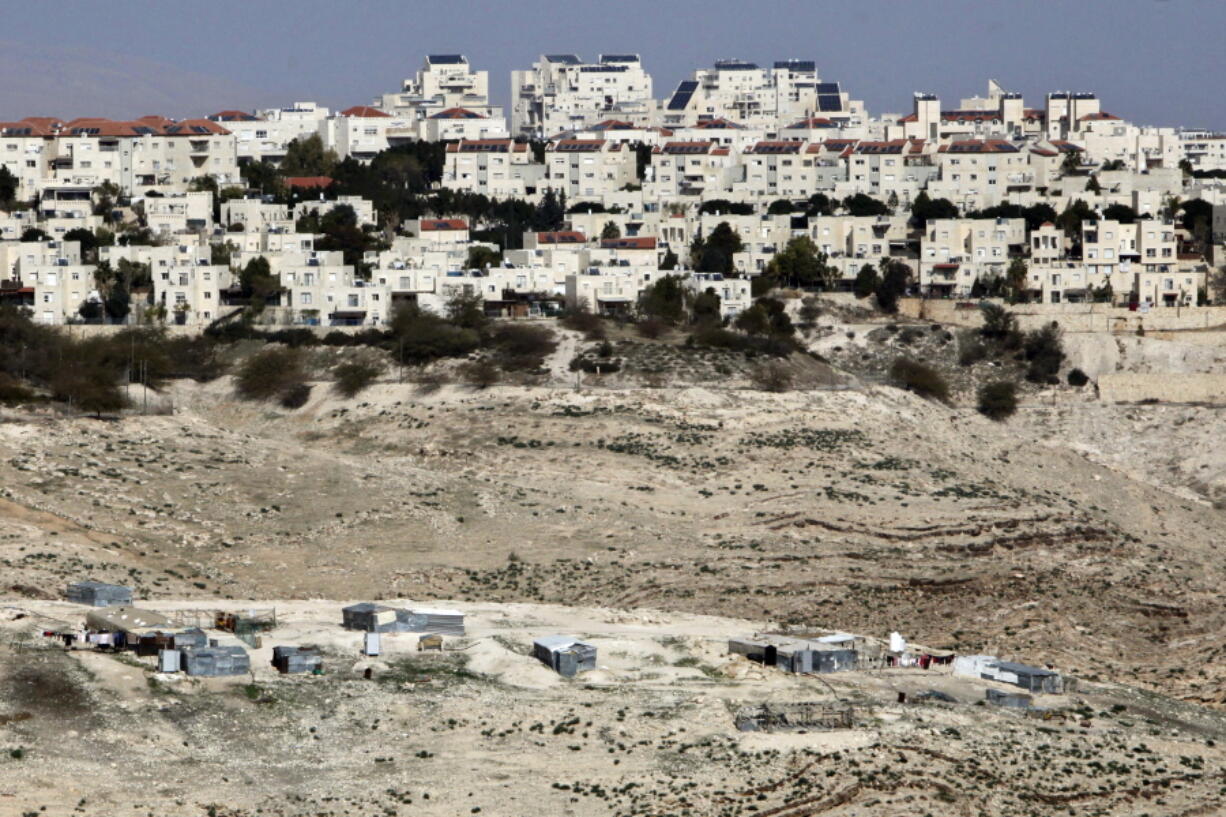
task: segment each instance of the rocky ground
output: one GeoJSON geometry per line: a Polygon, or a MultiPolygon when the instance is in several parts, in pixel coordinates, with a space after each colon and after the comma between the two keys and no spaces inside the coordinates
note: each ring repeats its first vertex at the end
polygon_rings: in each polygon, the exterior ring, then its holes
{"type": "MultiPolygon", "coordinates": [[[[240,602],[277,608],[278,627],[252,655],[252,675],[225,679],[195,679],[154,673],[153,660],[57,647],[35,637],[20,653],[0,651],[4,708],[0,712],[0,814],[167,815],[620,815],[722,815],[1085,814],[1209,814],[1219,801],[1226,718],[1117,684],[1085,684],[1073,694],[1037,696],[1033,713],[984,705],[985,688],[1011,689],[934,670],[896,669],[797,677],[726,655],[726,637],[754,632],[763,622],[641,610],[457,603],[467,615],[468,633],[439,654],[416,653],[414,635],[387,637],[379,658],[359,657],[359,634],[339,629],[340,602],[261,600],[240,602]],[[738,710],[765,702],[817,704],[852,711],[850,729],[740,733],[733,723],[738,710]],[[569,680],[560,678],[528,655],[532,638],[560,631],[584,636],[598,648],[598,669],[569,680]],[[316,643],[326,659],[324,676],[279,676],[267,662],[276,643],[316,643]]],[[[80,615],[81,608],[58,602],[30,602],[7,610],[0,631],[6,637],[80,615]]],[[[169,614],[209,610],[199,602],[166,601],[149,605],[169,614]]]]}
{"type": "MultiPolygon", "coordinates": [[[[561,720],[568,709],[607,709],[608,691],[569,684],[547,702],[509,694],[490,669],[408,698],[338,672],[314,687],[270,678],[321,712],[348,700],[362,725],[331,732],[328,782],[350,800],[297,802],[288,793],[307,790],[318,744],[297,709],[211,688],[179,693],[207,726],[171,724],[144,703],[136,720],[95,685],[88,660],[45,651],[33,662],[0,643],[7,683],[0,719],[38,710],[14,691],[59,683],[74,722],[57,729],[109,764],[132,731],[162,736],[139,750],[192,744],[174,770],[149,773],[185,783],[141,786],[153,814],[182,798],[184,813],[262,808],[264,814],[373,813],[356,788],[415,801],[381,804],[417,814],[427,790],[453,797],[469,779],[484,814],[524,813],[496,796],[502,785],[548,813],[672,814],[941,813],[972,783],[980,789],[954,813],[1191,814],[1219,786],[1180,760],[1214,738],[1190,728],[1226,703],[1221,636],[1221,410],[1189,406],[1107,406],[1094,401],[1093,387],[1029,389],[1019,414],[1003,425],[987,421],[966,402],[983,375],[958,364],[959,333],[831,309],[807,328],[810,348],[836,368],[799,354],[790,363],[806,388],[776,395],[748,388],[756,361],[686,348],[679,338],[644,339],[618,329],[609,340],[627,367],[616,375],[574,377],[565,360],[597,345],[566,334],[543,384],[426,388],[391,377],[347,401],[320,382],[305,407],[292,411],[234,400],[229,380],[171,386],[160,402],[174,412],[101,421],[10,409],[0,414],[0,582],[14,608],[51,604],[69,581],[91,578],[129,583],[148,604],[222,605],[228,599],[451,599],[469,605],[557,604],[614,611],[658,610],[673,623],[698,614],[883,635],[898,629],[920,643],[1056,666],[1129,698],[1085,702],[1096,713],[1119,705],[1168,713],[1145,721],[1116,713],[1085,727],[1044,724],[1003,714],[930,715],[887,706],[893,692],[870,679],[849,680],[844,694],[879,695],[872,728],[834,756],[837,740],[748,739],[720,726],[696,763],[677,732],[668,764],[644,751],[633,774],[607,766],[622,750],[601,745],[601,762],[570,778],[557,772],[596,747],[543,749],[513,730],[561,720]],[[364,732],[381,711],[399,711],[411,734],[427,734],[470,704],[490,713],[479,730],[508,731],[488,772],[456,776],[392,743],[376,751],[364,732]],[[936,405],[883,384],[888,362],[904,351],[946,371],[956,387],[953,406],[936,405]],[[230,781],[275,779],[275,796],[208,799],[222,769],[230,781]],[[203,775],[193,772],[194,754],[223,751],[217,728],[233,741],[254,740],[232,763],[215,754],[203,775]],[[364,753],[397,757],[388,787],[368,785],[370,773],[393,767],[364,753]],[[1034,793],[1027,811],[988,793],[1013,789],[1034,793]],[[1077,774],[1044,789],[1057,757],[1077,774]],[[254,759],[261,739],[279,748],[276,761],[254,759]],[[1104,777],[1083,800],[1089,769],[1104,777]]],[[[0,746],[44,735],[28,721],[0,723],[0,746]]],[[[0,795],[33,766],[0,759],[0,795]]],[[[625,707],[660,709],[642,685],[623,688],[625,707]]],[[[701,706],[678,723],[691,730],[715,721],[701,706]]],[[[484,749],[455,750],[466,763],[485,763],[484,749]]],[[[693,660],[717,668],[717,655],[705,647],[693,660]]],[[[148,696],[144,668],[127,685],[148,696]]],[[[68,759],[75,743],[41,748],[68,759]]]]}

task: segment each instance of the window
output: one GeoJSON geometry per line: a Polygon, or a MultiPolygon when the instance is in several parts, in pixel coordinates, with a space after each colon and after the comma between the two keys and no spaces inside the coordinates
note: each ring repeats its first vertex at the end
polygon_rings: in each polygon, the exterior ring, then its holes
{"type": "Polygon", "coordinates": [[[312,302],[312,293],[308,292],[300,292],[300,297],[299,299],[300,305],[310,305],[312,302]]]}

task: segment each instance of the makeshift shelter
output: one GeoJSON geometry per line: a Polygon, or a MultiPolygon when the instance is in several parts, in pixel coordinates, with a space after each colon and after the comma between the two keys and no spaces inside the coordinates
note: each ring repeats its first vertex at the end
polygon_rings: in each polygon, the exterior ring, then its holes
{"type": "Polygon", "coordinates": [[[455,610],[420,608],[409,608],[408,632],[431,633],[442,635],[461,636],[465,635],[464,613],[455,610]]]}
{"type": "Polygon", "coordinates": [[[182,652],[182,669],[189,676],[230,676],[250,673],[250,659],[246,649],[238,646],[192,648],[182,652]]]}
{"type": "Polygon", "coordinates": [[[274,646],[272,664],[281,674],[294,674],[311,673],[322,669],[322,656],[316,647],[308,646],[274,646]]]}
{"type": "Polygon", "coordinates": [[[364,602],[342,608],[342,626],[346,629],[379,633],[407,631],[409,611],[368,602],[364,602]]]}
{"type": "Polygon", "coordinates": [[[92,630],[103,632],[124,632],[132,642],[141,635],[160,630],[170,631],[175,629],[169,619],[155,612],[129,607],[108,607],[92,610],[86,614],[86,625],[92,630]]]}
{"type": "Polygon", "coordinates": [[[1014,662],[1004,661],[994,656],[974,655],[955,657],[953,674],[957,676],[977,678],[1011,684],[1032,692],[1055,694],[1062,694],[1070,687],[1072,679],[1066,679],[1057,672],[1014,662]]]}
{"type": "Polygon", "coordinates": [[[533,644],[533,655],[563,677],[572,677],[578,673],[596,669],[597,647],[572,637],[555,635],[536,639],[533,644]]]}
{"type": "Polygon", "coordinates": [[[782,636],[767,635],[750,639],[736,638],[728,640],[728,649],[731,654],[742,655],[753,661],[794,673],[825,673],[857,669],[857,651],[814,640],[799,639],[782,636]]]}
{"type": "Polygon", "coordinates": [[[69,601],[96,607],[130,606],[133,600],[131,589],[124,586],[91,581],[87,581],[68,585],[66,593],[66,597],[69,601]]]}
{"type": "Polygon", "coordinates": [[[990,688],[985,691],[985,700],[990,704],[1009,708],[1028,709],[1032,707],[1032,696],[1025,693],[1009,693],[990,688]]]}
{"type": "Polygon", "coordinates": [[[342,609],[343,625],[346,629],[383,633],[394,632],[435,633],[442,635],[461,636],[465,634],[464,614],[458,611],[426,608],[405,609],[365,602],[346,607],[342,609]]]}

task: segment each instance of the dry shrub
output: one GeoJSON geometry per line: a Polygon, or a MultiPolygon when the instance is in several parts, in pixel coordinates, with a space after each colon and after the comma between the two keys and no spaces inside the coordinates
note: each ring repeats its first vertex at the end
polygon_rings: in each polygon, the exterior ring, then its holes
{"type": "Polygon", "coordinates": [[[478,389],[484,389],[496,384],[501,378],[501,373],[497,366],[490,360],[483,358],[464,364],[460,369],[460,373],[465,382],[478,389]]]}
{"type": "Polygon", "coordinates": [[[239,397],[250,400],[288,399],[293,391],[300,397],[302,386],[306,385],[307,375],[302,355],[298,349],[283,347],[268,347],[251,356],[241,365],[235,378],[235,390],[239,397]]]}
{"type": "Polygon", "coordinates": [[[949,386],[943,377],[934,369],[917,361],[906,358],[897,358],[890,369],[890,377],[896,384],[923,397],[941,402],[949,402],[949,386]]]}
{"type": "Polygon", "coordinates": [[[750,374],[751,381],[756,389],[763,391],[778,393],[786,392],[792,389],[794,382],[793,372],[783,363],[775,361],[755,367],[750,374]]]}
{"type": "Polygon", "coordinates": [[[340,395],[348,399],[354,397],[373,384],[382,373],[383,368],[374,362],[367,360],[352,360],[341,363],[334,367],[333,374],[335,381],[333,388],[340,395]]]}

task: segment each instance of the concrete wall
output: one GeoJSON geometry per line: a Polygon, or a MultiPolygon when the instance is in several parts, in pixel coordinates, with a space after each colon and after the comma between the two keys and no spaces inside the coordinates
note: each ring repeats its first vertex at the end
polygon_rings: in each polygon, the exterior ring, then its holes
{"type": "Polygon", "coordinates": [[[1101,375],[1098,380],[1099,396],[1105,402],[1138,402],[1148,400],[1176,403],[1201,403],[1226,406],[1226,374],[1159,374],[1113,373],[1101,375]]]}
{"type": "MultiPolygon", "coordinates": [[[[1147,313],[1101,304],[1018,304],[1010,308],[1018,317],[1020,327],[1026,331],[1056,320],[1066,332],[1134,332],[1143,327],[1145,331],[1198,330],[1226,327],[1226,307],[1214,306],[1152,309],[1147,313]]],[[[899,313],[910,318],[973,328],[982,324],[978,301],[962,301],[939,299],[904,298],[899,301],[899,313]]]]}

